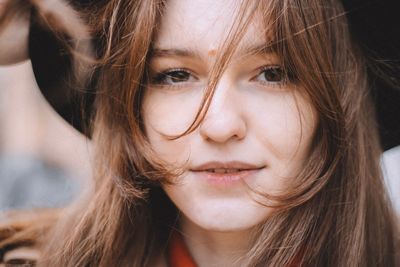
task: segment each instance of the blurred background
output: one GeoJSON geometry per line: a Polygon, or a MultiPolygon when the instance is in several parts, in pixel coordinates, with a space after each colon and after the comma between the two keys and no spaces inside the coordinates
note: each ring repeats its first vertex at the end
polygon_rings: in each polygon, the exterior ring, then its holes
{"type": "Polygon", "coordinates": [[[31,64],[28,60],[21,63],[0,68],[0,212],[4,210],[63,206],[75,198],[90,180],[91,173],[90,160],[90,141],[61,119],[43,98],[36,84],[32,70],[31,64]]]}
{"type": "MultiPolygon", "coordinates": [[[[37,87],[29,60],[19,64],[0,68],[0,211],[12,209],[20,209],[36,207],[51,207],[64,205],[71,201],[90,182],[91,172],[91,146],[90,141],[76,131],[59,117],[46,102],[37,87]]],[[[400,214],[400,146],[385,152],[382,158],[382,166],[388,188],[398,214],[400,214]]]]}

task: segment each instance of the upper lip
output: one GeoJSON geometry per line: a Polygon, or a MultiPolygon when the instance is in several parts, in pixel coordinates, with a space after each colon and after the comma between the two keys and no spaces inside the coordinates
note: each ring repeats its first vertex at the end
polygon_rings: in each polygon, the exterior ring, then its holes
{"type": "Polygon", "coordinates": [[[191,168],[191,171],[196,171],[200,172],[201,171],[205,171],[217,169],[227,169],[246,170],[252,170],[261,169],[265,167],[266,166],[261,165],[257,165],[249,163],[238,161],[218,162],[220,161],[210,161],[197,166],[191,168]]]}

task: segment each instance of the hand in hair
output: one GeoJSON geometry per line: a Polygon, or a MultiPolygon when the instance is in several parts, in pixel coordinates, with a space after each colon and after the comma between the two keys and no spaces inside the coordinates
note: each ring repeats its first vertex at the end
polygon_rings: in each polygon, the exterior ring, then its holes
{"type": "Polygon", "coordinates": [[[28,58],[28,45],[29,23],[29,12],[11,12],[11,10],[15,5],[8,0],[0,0],[0,65],[6,65],[15,64],[23,61],[28,58]]]}

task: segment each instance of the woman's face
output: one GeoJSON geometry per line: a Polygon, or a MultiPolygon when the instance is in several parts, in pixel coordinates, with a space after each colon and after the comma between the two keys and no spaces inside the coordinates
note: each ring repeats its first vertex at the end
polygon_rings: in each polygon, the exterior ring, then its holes
{"type": "Polygon", "coordinates": [[[188,128],[194,119],[201,102],[213,63],[233,22],[237,1],[191,0],[173,0],[168,2],[154,46],[154,55],[150,63],[150,81],[143,100],[143,114],[146,133],[153,148],[161,158],[173,167],[184,167],[184,174],[176,180],[177,184],[164,186],[164,190],[183,214],[183,219],[191,222],[204,229],[218,231],[233,231],[249,229],[265,220],[273,210],[258,203],[262,198],[248,188],[271,194],[283,193],[302,167],[307,156],[316,125],[316,117],[314,109],[289,80],[287,82],[280,66],[280,60],[271,50],[256,54],[248,53],[269,42],[265,36],[261,17],[255,17],[247,31],[218,83],[208,111],[199,127],[189,135],[173,140],[167,136],[181,134],[188,128]]]}

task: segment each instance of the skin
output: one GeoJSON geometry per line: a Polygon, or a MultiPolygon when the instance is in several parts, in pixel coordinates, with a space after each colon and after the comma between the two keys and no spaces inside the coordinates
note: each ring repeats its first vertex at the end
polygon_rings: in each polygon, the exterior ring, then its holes
{"type": "Polygon", "coordinates": [[[219,81],[210,107],[201,125],[192,133],[176,140],[169,139],[166,135],[176,135],[182,133],[193,120],[201,101],[205,86],[210,75],[210,70],[224,39],[225,34],[233,22],[236,2],[207,0],[197,1],[173,0],[168,2],[155,43],[155,49],[159,51],[150,62],[151,80],[143,99],[143,114],[146,133],[153,148],[170,167],[184,167],[184,174],[175,180],[176,184],[163,187],[166,193],[182,213],[180,227],[191,254],[199,266],[240,266],[240,261],[232,262],[243,254],[249,246],[252,229],[267,219],[275,211],[253,200],[264,201],[262,197],[248,189],[246,182],[252,189],[272,194],[279,194],[286,190],[301,168],[309,152],[309,148],[316,128],[316,113],[307,100],[291,82],[265,78],[272,67],[280,66],[279,58],[273,52],[251,55],[244,52],[253,47],[267,42],[263,33],[260,17],[255,17],[219,81]],[[251,164],[261,168],[247,176],[244,183],[211,183],[193,170],[200,165],[210,161],[223,162],[237,161],[251,164]],[[177,50],[184,50],[192,53],[173,53],[177,50]],[[163,72],[169,75],[159,75],[163,72]]]}
{"type": "MultiPolygon", "coordinates": [[[[182,81],[176,82],[169,78],[152,82],[146,91],[143,104],[145,128],[151,144],[160,157],[172,167],[184,167],[185,173],[176,180],[177,184],[163,188],[182,213],[180,226],[192,256],[199,266],[240,266],[240,261],[232,262],[248,248],[252,229],[271,216],[273,209],[259,204],[253,199],[263,200],[259,195],[252,193],[244,183],[215,185],[201,179],[192,169],[209,161],[225,162],[238,161],[262,167],[244,181],[253,189],[274,194],[283,192],[294,178],[304,162],[315,130],[316,115],[306,98],[294,90],[294,84],[266,80],[260,68],[279,65],[279,58],[273,54],[247,55],[244,50],[267,42],[263,33],[259,17],[255,17],[240,45],[219,82],[209,110],[199,128],[191,134],[173,141],[165,136],[180,134],[190,125],[199,106],[210,71],[228,30],[233,23],[235,7],[238,1],[184,0],[170,0],[161,22],[161,28],[155,42],[155,47],[162,50],[182,49],[194,52],[184,56],[165,53],[154,57],[151,63],[151,70],[154,77],[159,73],[180,67],[191,74],[182,81]]],[[[27,58],[28,16],[14,19],[0,35],[0,46],[8,53],[0,53],[0,65],[17,63],[27,58]]],[[[2,5],[6,0],[0,0],[0,15],[2,5]]]]}
{"type": "MultiPolygon", "coordinates": [[[[14,17],[7,23],[6,28],[2,29],[0,27],[0,47],[2,48],[0,51],[0,65],[9,65],[19,63],[28,59],[28,46],[29,24],[29,14],[22,14],[14,17]]],[[[5,5],[9,2],[6,0],[0,0],[0,18],[3,14],[5,5]]]]}
{"type": "MultiPolygon", "coordinates": [[[[209,161],[224,162],[237,161],[261,167],[245,181],[252,189],[272,194],[278,194],[286,190],[304,162],[315,130],[316,115],[306,98],[294,90],[294,84],[266,80],[261,68],[280,65],[279,59],[274,53],[249,55],[243,51],[267,43],[259,17],[255,17],[217,86],[210,108],[199,128],[191,134],[173,141],[165,136],[180,134],[190,125],[200,104],[206,83],[225,36],[233,22],[237,1],[186,0],[170,0],[167,5],[154,46],[165,52],[175,48],[192,52],[185,56],[166,53],[155,56],[151,62],[152,76],[178,67],[191,74],[182,81],[176,82],[170,78],[152,82],[146,91],[143,104],[145,128],[151,144],[160,157],[172,167],[184,167],[185,173],[175,181],[176,185],[163,187],[167,194],[182,213],[180,228],[190,251],[198,266],[240,266],[240,261],[233,262],[244,254],[250,243],[252,229],[267,219],[275,211],[253,200],[263,201],[262,197],[249,190],[245,183],[210,184],[191,170],[209,161]]],[[[0,65],[14,64],[27,59],[27,46],[29,15],[14,18],[0,34],[0,47],[4,48],[0,54],[0,65]]],[[[2,6],[6,0],[0,0],[0,16],[3,11],[2,6]]]]}

